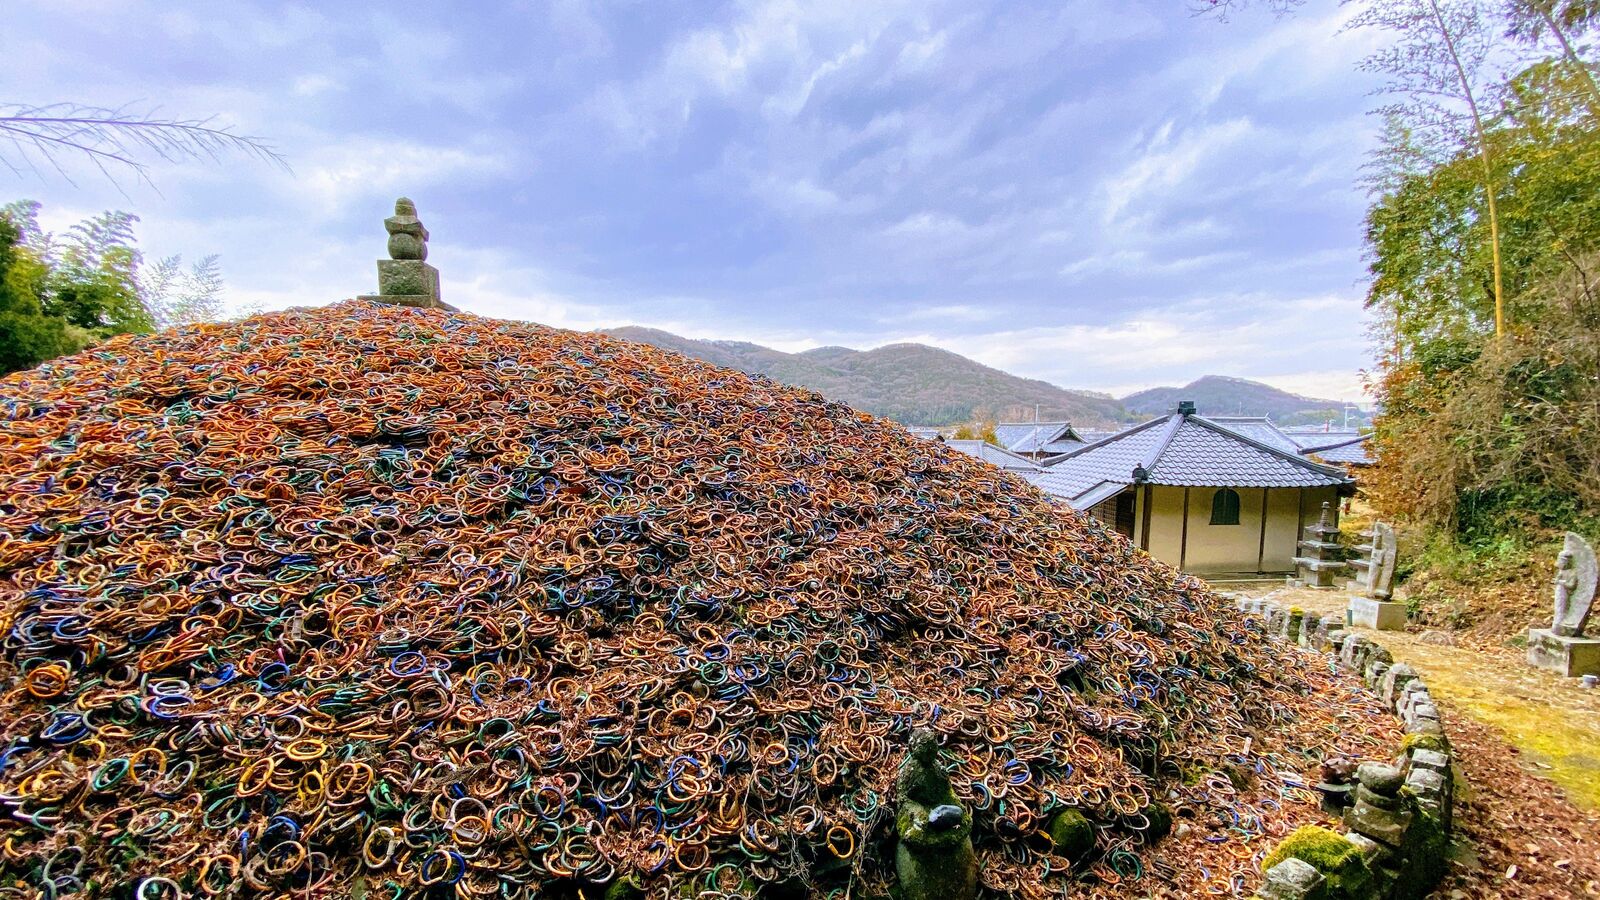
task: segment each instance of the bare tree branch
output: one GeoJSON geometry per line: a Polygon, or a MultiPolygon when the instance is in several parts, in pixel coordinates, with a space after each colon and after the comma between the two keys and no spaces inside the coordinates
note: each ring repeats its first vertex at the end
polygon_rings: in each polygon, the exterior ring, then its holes
{"type": "Polygon", "coordinates": [[[66,103],[46,105],[0,104],[0,164],[18,174],[24,166],[40,176],[39,164],[46,164],[67,181],[73,182],[66,165],[71,158],[85,159],[110,181],[117,184],[116,171],[126,172],[149,185],[149,161],[219,160],[228,153],[241,153],[289,172],[287,160],[262,138],[234,133],[230,128],[213,125],[214,119],[173,119],[160,116],[157,108],[141,110],[131,106],[109,108],[66,103]]]}
{"type": "Polygon", "coordinates": [[[1215,16],[1220,20],[1227,20],[1230,14],[1237,11],[1243,11],[1253,6],[1260,6],[1275,15],[1286,15],[1303,5],[1306,0],[1189,0],[1190,9],[1198,14],[1215,16]]]}

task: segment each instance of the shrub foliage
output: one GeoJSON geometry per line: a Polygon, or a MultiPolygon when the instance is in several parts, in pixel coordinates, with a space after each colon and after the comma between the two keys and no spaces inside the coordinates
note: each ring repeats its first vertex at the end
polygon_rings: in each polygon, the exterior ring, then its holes
{"type": "MultiPolygon", "coordinates": [[[[1385,409],[1376,424],[1375,443],[1381,464],[1371,480],[1370,494],[1381,514],[1423,525],[1431,539],[1489,549],[1568,527],[1591,532],[1600,508],[1600,349],[1600,141],[1571,71],[1548,62],[1531,67],[1506,83],[1502,109],[1488,133],[1501,168],[1496,179],[1504,246],[1508,331],[1501,339],[1492,336],[1492,284],[1485,232],[1485,195],[1471,168],[1481,162],[1469,152],[1389,176],[1367,219],[1373,280],[1367,302],[1379,312],[1378,339],[1383,350],[1376,385],[1385,409]]],[[[1403,159],[1404,133],[1391,135],[1391,159],[1403,159]]]]}

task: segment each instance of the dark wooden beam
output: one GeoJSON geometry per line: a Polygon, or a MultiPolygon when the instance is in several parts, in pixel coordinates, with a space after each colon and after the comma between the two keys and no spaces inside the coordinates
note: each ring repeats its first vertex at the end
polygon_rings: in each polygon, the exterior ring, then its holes
{"type": "Polygon", "coordinates": [[[1258,551],[1258,574],[1264,574],[1264,555],[1268,518],[1268,505],[1270,488],[1263,488],[1261,498],[1260,535],[1260,541],[1258,551]]]}
{"type": "Polygon", "coordinates": [[[1179,570],[1183,572],[1186,562],[1188,525],[1190,505],[1190,488],[1185,485],[1183,497],[1182,526],[1180,541],[1180,559],[1179,570]]]}
{"type": "Polygon", "coordinates": [[[1141,548],[1149,553],[1150,545],[1150,538],[1153,486],[1147,483],[1142,485],[1143,493],[1143,518],[1141,526],[1141,548]]]}

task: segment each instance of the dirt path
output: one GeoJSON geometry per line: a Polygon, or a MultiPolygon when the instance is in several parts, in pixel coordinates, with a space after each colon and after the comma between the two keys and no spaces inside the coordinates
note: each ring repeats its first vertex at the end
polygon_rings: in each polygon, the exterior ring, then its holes
{"type": "MultiPolygon", "coordinates": [[[[1512,648],[1440,645],[1411,632],[1373,632],[1355,629],[1380,641],[1395,657],[1420,671],[1447,717],[1446,730],[1459,751],[1458,840],[1451,875],[1436,897],[1600,897],[1600,689],[1583,689],[1576,679],[1565,679],[1528,667],[1521,652],[1512,648]]],[[[1282,590],[1272,592],[1275,601],[1324,615],[1343,615],[1346,598],[1342,592],[1282,590]]]]}
{"type": "MultiPolygon", "coordinates": [[[[1422,673],[1435,697],[1496,730],[1501,737],[1519,750],[1531,768],[1560,785],[1573,801],[1592,810],[1600,810],[1600,689],[1583,689],[1577,681],[1528,667],[1520,650],[1501,647],[1443,646],[1423,640],[1416,632],[1372,632],[1358,627],[1357,631],[1374,637],[1396,656],[1422,673]]],[[[1285,590],[1272,594],[1277,601],[1321,614],[1342,616],[1346,599],[1342,592],[1285,590]]]]}
{"type": "Polygon", "coordinates": [[[1600,849],[1595,840],[1600,833],[1600,813],[1571,804],[1544,777],[1529,770],[1526,758],[1490,728],[1445,700],[1442,710],[1448,718],[1446,725],[1459,760],[1456,851],[1449,874],[1435,897],[1600,897],[1600,849]]]}

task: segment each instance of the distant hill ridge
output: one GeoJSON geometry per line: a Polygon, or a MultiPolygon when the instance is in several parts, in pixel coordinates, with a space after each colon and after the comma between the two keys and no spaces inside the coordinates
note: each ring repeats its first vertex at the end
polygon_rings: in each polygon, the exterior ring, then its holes
{"type": "Polygon", "coordinates": [[[1170,411],[1179,399],[1195,399],[1201,413],[1232,414],[1242,405],[1248,415],[1289,415],[1280,411],[1292,406],[1294,412],[1341,409],[1341,403],[1300,397],[1260,383],[1209,375],[1184,388],[1156,388],[1119,400],[1105,393],[1065,389],[1040,380],[1016,376],[942,349],[914,343],[896,343],[864,351],[830,345],[792,354],[745,341],[697,340],[646,327],[628,326],[605,330],[610,335],[671,350],[717,365],[768,376],[780,382],[806,387],[858,409],[907,424],[946,425],[972,421],[980,411],[1001,420],[1030,420],[1037,408],[1042,420],[1068,420],[1083,428],[1104,429],[1170,411]]]}
{"type": "Polygon", "coordinates": [[[944,425],[970,421],[981,407],[996,416],[1032,416],[1036,404],[1042,416],[1070,419],[1087,427],[1112,425],[1127,419],[1123,405],[1110,395],[1064,389],[1043,381],[1015,376],[941,349],[914,343],[898,343],[863,351],[834,346],[820,347],[798,353],[787,353],[747,342],[694,340],[655,329],[632,326],[607,330],[607,334],[680,352],[711,363],[763,375],[785,383],[806,387],[861,410],[909,424],[944,425]]]}
{"type": "Polygon", "coordinates": [[[1138,416],[1157,415],[1172,411],[1180,400],[1193,400],[1201,415],[1226,416],[1230,415],[1269,416],[1281,426],[1325,421],[1330,418],[1341,418],[1346,404],[1342,401],[1302,396],[1250,380],[1228,376],[1206,375],[1182,387],[1158,387],[1140,391],[1121,399],[1128,412],[1138,416]]]}

